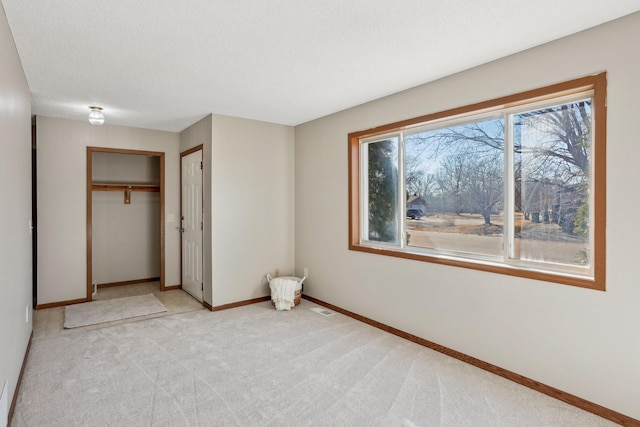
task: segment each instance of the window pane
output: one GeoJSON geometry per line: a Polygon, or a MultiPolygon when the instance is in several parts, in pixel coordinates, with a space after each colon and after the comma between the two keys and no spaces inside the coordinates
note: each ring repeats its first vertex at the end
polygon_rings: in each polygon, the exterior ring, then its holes
{"type": "Polygon", "coordinates": [[[367,240],[393,243],[398,244],[398,214],[397,210],[398,202],[398,137],[367,143],[367,181],[368,190],[365,204],[368,208],[367,216],[368,222],[368,231],[366,236],[367,240]]]}
{"type": "Polygon", "coordinates": [[[492,256],[502,256],[504,189],[504,127],[502,118],[493,118],[444,128],[425,131],[405,136],[405,161],[407,209],[406,217],[407,242],[409,246],[492,256]]]}
{"type": "Polygon", "coordinates": [[[582,100],[576,102],[525,112],[513,116],[515,160],[514,164],[515,192],[515,238],[513,255],[515,259],[590,267],[589,220],[591,153],[591,100],[582,100]]]}

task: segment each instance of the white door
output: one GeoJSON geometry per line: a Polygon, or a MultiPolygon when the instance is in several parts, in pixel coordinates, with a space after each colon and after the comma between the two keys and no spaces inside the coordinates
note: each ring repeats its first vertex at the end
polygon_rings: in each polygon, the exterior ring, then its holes
{"type": "Polygon", "coordinates": [[[203,298],[203,226],[202,155],[202,149],[182,157],[181,164],[181,186],[182,198],[181,205],[182,257],[182,288],[195,298],[202,302],[203,298]]]}

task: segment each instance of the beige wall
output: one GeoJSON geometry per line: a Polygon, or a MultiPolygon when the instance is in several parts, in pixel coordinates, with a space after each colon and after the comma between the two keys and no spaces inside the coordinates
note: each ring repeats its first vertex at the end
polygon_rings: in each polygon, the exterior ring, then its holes
{"type": "MultiPolygon", "coordinates": [[[[92,228],[93,282],[100,284],[160,277],[160,196],[158,192],[132,192],[129,205],[124,203],[124,192],[95,191],[92,195],[92,228]]],[[[160,178],[159,157],[143,155],[93,152],[92,171],[94,182],[136,184],[159,184],[160,178]]]]}
{"type": "Polygon", "coordinates": [[[203,204],[204,208],[203,225],[203,282],[203,300],[212,306],[212,259],[211,255],[212,245],[211,212],[211,167],[212,163],[211,152],[212,115],[208,115],[180,133],[180,151],[181,153],[199,145],[203,145],[203,204]]]}
{"type": "Polygon", "coordinates": [[[282,275],[294,273],[294,132],[293,127],[219,115],[212,115],[212,149],[211,153],[212,171],[212,263],[213,305],[216,306],[269,295],[265,274],[279,268],[282,275]]]}
{"type": "Polygon", "coordinates": [[[294,270],[294,144],[292,127],[213,114],[208,116],[180,133],[180,151],[183,152],[198,145],[203,144],[204,217],[204,300],[213,306],[218,306],[263,296],[270,294],[264,275],[278,267],[283,274],[291,274],[294,270]]]}
{"type": "Polygon", "coordinates": [[[95,283],[100,284],[160,277],[160,198],[158,192],[132,192],[130,204],[123,204],[123,192],[94,192],[92,199],[92,241],[93,271],[92,278],[95,283]]]}
{"type": "Polygon", "coordinates": [[[92,157],[92,178],[94,182],[111,183],[144,184],[159,184],[160,180],[160,160],[158,156],[153,156],[138,154],[130,154],[103,152],[94,151],[92,157]]]}
{"type": "MultiPolygon", "coordinates": [[[[165,219],[172,215],[179,217],[179,133],[149,130],[111,125],[93,126],[87,122],[37,116],[38,206],[39,235],[38,258],[38,304],[80,299],[86,297],[86,147],[91,146],[165,152],[165,219]]],[[[176,222],[165,224],[165,286],[180,284],[180,237],[176,222]]]]}
{"type": "MultiPolygon", "coordinates": [[[[0,222],[3,226],[0,235],[0,394],[6,382],[5,392],[9,405],[14,395],[20,370],[32,328],[31,298],[32,294],[32,248],[29,224],[31,217],[31,128],[30,93],[26,80],[2,6],[0,4],[0,50],[1,54],[0,67],[0,146],[2,150],[0,157],[0,222]]],[[[0,426],[7,420],[0,419],[0,426]]]]}
{"type": "Polygon", "coordinates": [[[304,267],[310,268],[304,293],[576,395],[636,418],[640,418],[638,401],[640,378],[640,309],[640,287],[635,269],[640,230],[635,220],[640,204],[635,186],[640,181],[638,127],[640,120],[640,56],[634,42],[640,39],[640,13],[629,17],[388,97],[296,127],[296,269],[299,275],[304,267]],[[358,252],[348,251],[347,184],[347,133],[577,78],[605,70],[608,74],[607,227],[607,292],[602,292],[544,282],[358,252]]]}

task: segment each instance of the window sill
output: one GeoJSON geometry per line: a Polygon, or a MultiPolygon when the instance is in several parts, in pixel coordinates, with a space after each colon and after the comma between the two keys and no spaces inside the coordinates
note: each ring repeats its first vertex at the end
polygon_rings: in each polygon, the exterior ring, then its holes
{"type": "Polygon", "coordinates": [[[380,248],[358,244],[350,243],[349,248],[350,250],[411,260],[469,269],[486,272],[554,283],[579,287],[602,291],[606,291],[604,277],[594,279],[532,269],[517,267],[509,265],[484,261],[431,255],[409,251],[401,250],[395,250],[380,248]]]}

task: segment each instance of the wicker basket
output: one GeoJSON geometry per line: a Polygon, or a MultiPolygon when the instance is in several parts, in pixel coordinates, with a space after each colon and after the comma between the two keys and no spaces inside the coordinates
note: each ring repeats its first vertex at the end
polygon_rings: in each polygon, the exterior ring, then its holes
{"type": "MultiPolygon", "coordinates": [[[[295,291],[294,300],[294,306],[298,306],[300,303],[301,302],[302,290],[297,290],[295,291]]],[[[271,305],[275,307],[275,303],[272,299],[271,301],[271,305]]]]}
{"type": "MultiPolygon", "coordinates": [[[[294,307],[299,305],[301,301],[302,293],[302,285],[306,277],[304,277],[301,279],[297,277],[293,277],[288,276],[284,277],[283,278],[293,279],[297,281],[298,281],[298,290],[297,288],[294,294],[294,307]]],[[[274,279],[268,274],[266,276],[269,283],[270,281],[274,279]]],[[[271,301],[271,305],[275,307],[275,303],[272,299],[271,301]]]]}

